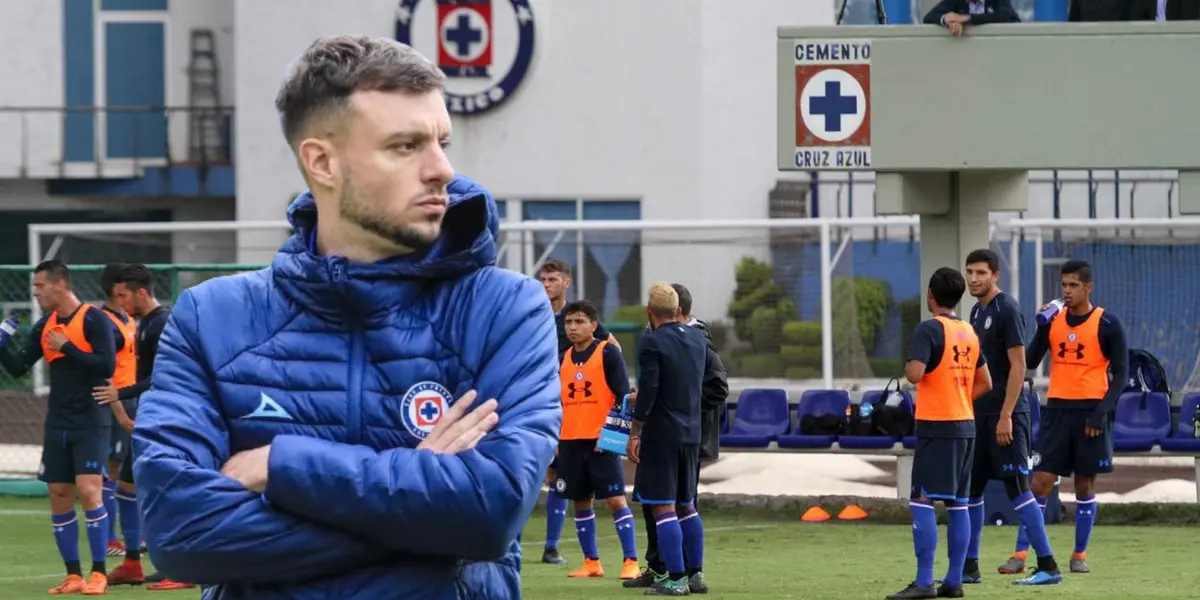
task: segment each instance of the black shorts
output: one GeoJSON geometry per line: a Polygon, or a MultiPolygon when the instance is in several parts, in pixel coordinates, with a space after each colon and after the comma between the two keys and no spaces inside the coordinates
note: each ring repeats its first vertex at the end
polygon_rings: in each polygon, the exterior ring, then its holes
{"type": "Polygon", "coordinates": [[[1034,470],[1046,472],[1061,476],[1082,475],[1086,476],[1112,472],[1114,451],[1112,418],[1105,419],[1100,437],[1088,438],[1085,434],[1086,423],[1093,410],[1075,410],[1058,407],[1047,407],[1043,409],[1039,435],[1034,454],[1034,470]]]}
{"type": "Polygon", "coordinates": [[[656,505],[691,505],[695,500],[697,485],[699,458],[699,445],[642,440],[639,449],[639,461],[635,476],[635,500],[643,504],[656,505]]]}
{"type": "Polygon", "coordinates": [[[102,475],[110,452],[111,438],[110,426],[85,429],[46,429],[44,434],[43,451],[38,479],[47,483],[60,483],[75,484],[76,477],[82,475],[102,475]]]}
{"type": "Polygon", "coordinates": [[[109,460],[116,462],[122,462],[130,455],[131,435],[118,425],[114,424],[111,428],[111,434],[109,460]]]}
{"type": "Polygon", "coordinates": [[[911,494],[913,498],[922,497],[932,500],[967,503],[969,499],[971,476],[974,458],[975,439],[965,438],[938,438],[918,437],[915,448],[912,476],[912,487],[911,494]]]}
{"type": "Polygon", "coordinates": [[[598,440],[560,440],[557,463],[555,488],[559,495],[573,501],[581,501],[623,496],[625,492],[624,475],[619,455],[608,452],[597,452],[595,448],[598,440]]]}
{"type": "Polygon", "coordinates": [[[999,480],[1017,475],[1028,475],[1030,471],[1031,433],[1031,421],[1029,412],[1012,414],[1013,441],[1006,446],[1000,446],[996,440],[996,428],[1000,415],[980,415],[976,421],[976,440],[974,455],[972,479],[978,489],[988,480],[999,480]]]}

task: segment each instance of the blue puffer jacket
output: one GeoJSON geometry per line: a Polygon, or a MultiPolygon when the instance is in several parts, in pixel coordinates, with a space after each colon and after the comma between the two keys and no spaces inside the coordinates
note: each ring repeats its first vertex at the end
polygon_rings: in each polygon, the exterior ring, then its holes
{"type": "Polygon", "coordinates": [[[160,342],[151,390],[142,397],[134,433],[135,473],[150,556],[155,566],[169,578],[208,585],[205,599],[520,599],[520,547],[516,540],[528,518],[556,446],[561,417],[553,311],[540,285],[528,277],[495,267],[497,223],[494,203],[482,188],[462,177],[455,179],[441,239],[428,253],[367,264],[314,256],[305,243],[316,222],[316,208],[310,195],[299,196],[288,211],[296,231],[266,270],[208,281],[181,294],[160,342]],[[455,398],[472,389],[499,402],[499,424],[472,450],[449,456],[415,449],[455,398]],[[267,493],[253,493],[218,472],[232,454],[270,444],[267,493]]]}

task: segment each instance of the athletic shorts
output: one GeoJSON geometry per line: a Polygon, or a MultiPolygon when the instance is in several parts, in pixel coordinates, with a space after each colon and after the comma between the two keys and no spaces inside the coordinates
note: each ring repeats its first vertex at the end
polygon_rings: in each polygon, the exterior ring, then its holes
{"type": "Polygon", "coordinates": [[[601,499],[625,495],[624,475],[619,455],[608,452],[597,452],[595,448],[598,440],[560,440],[557,463],[555,488],[559,495],[573,501],[601,499]]]}
{"type": "Polygon", "coordinates": [[[933,500],[965,503],[969,500],[974,456],[975,438],[940,438],[918,437],[913,461],[911,497],[915,498],[922,497],[933,500]]]}
{"type": "Polygon", "coordinates": [[[125,429],[114,423],[111,428],[111,435],[109,459],[118,462],[123,462],[130,454],[131,438],[131,434],[125,431],[125,429]]]}
{"type": "Polygon", "coordinates": [[[640,443],[638,456],[640,460],[635,475],[635,500],[643,504],[656,505],[689,505],[694,503],[697,487],[699,456],[699,444],[681,444],[670,442],[655,442],[643,439],[640,443]]]}
{"type": "Polygon", "coordinates": [[[1112,419],[1106,418],[1100,436],[1091,439],[1085,435],[1086,422],[1093,410],[1075,410],[1058,407],[1044,407],[1039,435],[1034,454],[1034,470],[1046,472],[1065,477],[1076,475],[1088,476],[1111,472],[1114,452],[1112,419]]]}
{"type": "Polygon", "coordinates": [[[44,435],[42,460],[39,471],[39,480],[48,483],[62,483],[75,484],[77,475],[102,475],[110,452],[112,436],[110,426],[85,429],[46,429],[44,435]]]}
{"type": "Polygon", "coordinates": [[[1028,475],[1030,471],[1031,431],[1031,423],[1030,412],[1012,414],[1012,442],[1006,446],[999,445],[996,439],[996,429],[1000,415],[979,415],[976,421],[976,442],[974,452],[974,466],[971,477],[978,489],[988,480],[1000,480],[1020,474],[1028,475]]]}

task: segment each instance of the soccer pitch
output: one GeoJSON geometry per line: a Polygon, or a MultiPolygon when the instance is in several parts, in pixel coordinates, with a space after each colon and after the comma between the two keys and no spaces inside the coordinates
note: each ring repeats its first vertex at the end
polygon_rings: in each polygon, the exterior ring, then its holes
{"type": "MultiPolygon", "coordinates": [[[[804,599],[818,600],[879,599],[902,588],[912,579],[915,567],[910,530],[905,526],[835,523],[807,524],[794,520],[743,520],[727,518],[706,518],[706,574],[713,597],[761,600],[804,599]]],[[[1196,592],[1195,557],[1200,555],[1200,529],[1184,527],[1104,527],[1102,506],[1087,558],[1093,573],[1067,576],[1064,584],[1035,588],[1015,587],[993,569],[1010,554],[1015,528],[985,528],[981,561],[985,583],[966,587],[966,596],[982,598],[1055,597],[1126,600],[1194,597],[1196,592]]],[[[25,600],[42,596],[64,575],[49,530],[47,500],[0,498],[0,600],[25,600]]],[[[524,598],[555,600],[606,600],[641,596],[641,590],[623,590],[618,579],[620,551],[611,523],[602,509],[598,517],[601,557],[608,573],[603,579],[571,580],[565,576],[581,559],[572,528],[567,526],[560,548],[569,561],[568,566],[540,564],[544,524],[540,516],[532,519],[523,537],[527,560],[523,570],[524,598]]],[[[199,591],[149,592],[140,587],[111,587],[110,597],[166,597],[187,600],[199,598],[199,591]]],[[[1051,526],[1050,535],[1064,566],[1075,535],[1072,526],[1051,526]]],[[[944,574],[945,553],[943,525],[935,574],[944,574]]],[[[122,559],[109,558],[110,568],[122,559]]],[[[80,543],[86,560],[86,541],[80,543]]],[[[639,546],[645,544],[639,528],[639,546]]]]}

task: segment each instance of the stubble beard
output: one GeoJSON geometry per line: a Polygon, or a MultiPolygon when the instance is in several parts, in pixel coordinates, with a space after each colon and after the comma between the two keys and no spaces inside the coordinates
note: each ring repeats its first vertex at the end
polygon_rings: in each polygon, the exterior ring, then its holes
{"type": "Polygon", "coordinates": [[[365,231],[381,238],[396,246],[414,251],[426,250],[435,243],[440,232],[440,223],[435,226],[432,235],[424,230],[405,224],[391,222],[376,211],[364,194],[359,193],[351,178],[349,178],[339,201],[339,208],[341,216],[345,221],[353,223],[365,231]]]}

